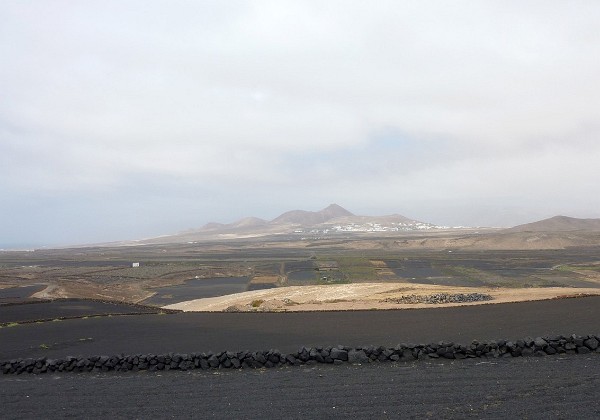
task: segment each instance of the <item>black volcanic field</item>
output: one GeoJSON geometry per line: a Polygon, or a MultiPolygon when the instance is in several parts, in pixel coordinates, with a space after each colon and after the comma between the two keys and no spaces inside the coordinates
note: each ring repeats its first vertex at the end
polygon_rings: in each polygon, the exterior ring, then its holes
{"type": "MultiPolygon", "coordinates": [[[[578,416],[592,418],[600,415],[600,355],[599,354],[550,356],[542,358],[445,360],[334,366],[320,365],[254,370],[76,373],[0,375],[0,407],[2,418],[124,417],[146,418],[183,417],[210,418],[278,418],[369,417],[386,418],[435,416],[440,418],[517,416],[530,418],[578,416]]],[[[474,339],[483,340],[578,334],[597,334],[600,330],[600,296],[552,301],[415,310],[306,313],[209,313],[137,314],[140,308],[97,302],[71,300],[0,307],[0,315],[5,326],[0,330],[0,361],[23,356],[55,358],[76,355],[155,353],[277,349],[290,353],[302,346],[344,345],[349,346],[378,345],[393,346],[401,342],[427,343],[442,340],[469,344],[474,339]],[[6,322],[23,320],[24,310],[40,318],[51,311],[57,316],[70,312],[97,316],[13,325],[6,322]],[[129,314],[107,316],[111,313],[129,314]]]]}
{"type": "MultiPolygon", "coordinates": [[[[27,418],[276,418],[483,418],[600,418],[600,354],[593,353],[500,359],[482,358],[459,360],[438,359],[334,366],[323,364],[266,369],[166,371],[12,374],[0,374],[0,419],[27,418]]],[[[462,307],[382,311],[281,313],[169,313],[156,307],[79,299],[36,301],[28,297],[45,286],[35,285],[0,290],[0,361],[27,358],[131,354],[156,354],[278,349],[283,352],[293,352],[304,346],[394,346],[400,343],[427,343],[445,341],[468,344],[473,340],[515,340],[527,337],[600,334],[600,297],[585,297],[559,300],[462,307]]],[[[511,281],[520,281],[529,271],[587,287],[594,285],[575,277],[563,278],[563,272],[550,270],[555,264],[597,261],[597,249],[560,251],[495,253],[490,261],[475,253],[445,255],[445,260],[460,258],[460,265],[503,275],[511,281]]],[[[159,304],[185,297],[190,293],[221,293],[220,288],[243,288],[247,279],[231,278],[228,284],[204,283],[210,289],[198,289],[196,282],[162,288],[148,303],[159,304]]],[[[403,277],[415,277],[418,283],[438,274],[430,260],[415,257],[395,267],[397,259],[387,260],[389,267],[403,277]]],[[[86,262],[82,261],[27,260],[27,266],[40,264],[43,270],[63,264],[99,266],[103,261],[86,262]]],[[[303,285],[312,267],[308,262],[285,262],[298,274],[294,281],[303,285]]],[[[232,258],[230,254],[206,256],[213,260],[232,258]]],[[[107,268],[116,265],[114,260],[106,262],[107,268]]],[[[118,262],[124,266],[134,257],[118,262]]],[[[290,260],[298,254],[289,250],[290,260]]]]}
{"type": "MultiPolygon", "coordinates": [[[[74,306],[81,316],[83,307],[88,306],[90,313],[98,314],[112,305],[112,311],[128,315],[97,316],[6,326],[0,330],[0,359],[77,356],[149,353],[159,354],[173,352],[182,353],[277,349],[284,352],[293,352],[304,346],[356,346],[371,345],[394,346],[402,342],[423,343],[450,341],[468,344],[475,339],[482,341],[498,339],[515,340],[526,337],[580,334],[597,334],[600,330],[600,296],[559,300],[410,310],[272,313],[215,313],[133,314],[140,311],[135,307],[74,300],[62,302],[65,307],[74,306]]],[[[19,320],[25,307],[32,313],[45,311],[46,303],[1,307],[3,323],[19,320]]],[[[52,305],[58,306],[62,301],[54,301],[52,305]]]]}

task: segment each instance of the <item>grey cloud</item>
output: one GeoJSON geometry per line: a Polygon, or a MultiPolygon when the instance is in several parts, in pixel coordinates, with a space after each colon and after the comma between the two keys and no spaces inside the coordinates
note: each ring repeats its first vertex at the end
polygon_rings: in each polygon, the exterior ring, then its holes
{"type": "MultiPolygon", "coordinates": [[[[592,2],[382,2],[377,3],[296,1],[176,2],[18,2],[0,4],[0,60],[8,65],[0,66],[0,177],[10,216],[27,207],[29,198],[54,210],[56,226],[69,224],[59,209],[61,201],[92,239],[95,228],[93,206],[78,205],[77,197],[103,197],[114,206],[115,238],[139,235],[131,212],[148,212],[148,224],[171,229],[177,216],[186,227],[202,224],[218,215],[232,218],[249,214],[267,217],[296,206],[316,209],[334,200],[358,212],[409,212],[411,217],[471,224],[522,222],[524,217],[564,212],[592,217],[600,202],[588,193],[597,170],[600,101],[599,6],[592,2]],[[165,207],[172,204],[196,210],[180,217],[165,207]],[[481,211],[491,204],[506,211],[481,211]]],[[[41,232],[46,219],[31,213],[27,223],[38,223],[41,232]]]]}

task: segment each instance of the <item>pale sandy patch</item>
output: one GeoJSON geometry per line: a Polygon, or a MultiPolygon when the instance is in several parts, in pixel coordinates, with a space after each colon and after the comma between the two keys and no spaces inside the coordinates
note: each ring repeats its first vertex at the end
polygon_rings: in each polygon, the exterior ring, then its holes
{"type": "Polygon", "coordinates": [[[262,285],[267,284],[276,284],[280,282],[280,277],[275,275],[269,276],[264,275],[262,276],[255,276],[251,279],[250,284],[258,284],[262,285]]]}
{"type": "Polygon", "coordinates": [[[211,298],[198,299],[169,305],[164,308],[188,311],[222,311],[234,309],[240,311],[313,311],[336,310],[393,309],[424,308],[487,304],[552,299],[561,297],[583,295],[600,295],[600,289],[555,287],[551,288],[483,288],[457,287],[402,283],[358,283],[356,284],[282,287],[275,289],[252,291],[211,298]],[[462,294],[481,293],[490,295],[493,300],[474,302],[438,304],[400,304],[382,301],[388,298],[397,298],[408,295],[426,296],[437,293],[462,294]]]}
{"type": "Polygon", "coordinates": [[[39,299],[46,299],[63,298],[67,297],[65,291],[56,284],[48,284],[44,289],[38,292],[34,293],[31,297],[39,299]]]}

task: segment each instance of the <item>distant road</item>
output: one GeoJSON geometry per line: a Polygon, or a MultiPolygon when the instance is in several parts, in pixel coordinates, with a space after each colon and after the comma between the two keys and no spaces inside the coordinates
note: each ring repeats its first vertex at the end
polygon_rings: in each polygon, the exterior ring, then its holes
{"type": "Polygon", "coordinates": [[[300,313],[181,313],[169,315],[137,315],[67,320],[0,328],[0,360],[21,357],[53,357],[121,354],[216,351],[231,350],[264,350],[275,348],[285,352],[297,351],[300,346],[324,346],[341,344],[350,346],[373,345],[393,346],[402,342],[425,343],[442,340],[469,343],[473,340],[509,339],[564,334],[600,334],[600,297],[448,308],[437,308],[414,310],[300,313]]]}

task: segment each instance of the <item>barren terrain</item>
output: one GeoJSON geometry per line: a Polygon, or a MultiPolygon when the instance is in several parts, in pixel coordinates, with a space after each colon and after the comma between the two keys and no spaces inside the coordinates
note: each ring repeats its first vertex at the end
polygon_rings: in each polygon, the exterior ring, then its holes
{"type": "MultiPolygon", "coordinates": [[[[403,342],[422,342],[518,339],[529,337],[597,333],[600,296],[565,298],[600,294],[600,240],[591,233],[579,233],[570,239],[563,235],[520,232],[503,239],[495,233],[432,232],[390,236],[359,235],[331,238],[291,236],[195,243],[80,248],[0,253],[0,359],[27,358],[62,358],[74,355],[155,354],[276,349],[291,353],[302,346],[362,345],[393,346],[403,342]],[[170,313],[159,306],[209,311],[170,313]],[[78,299],[42,302],[35,297],[78,299]],[[585,236],[584,246],[567,246],[585,236]],[[141,302],[156,306],[149,308],[128,305],[141,302]],[[419,310],[370,310],[414,308],[419,310]]],[[[365,366],[305,367],[250,371],[181,372],[4,376],[0,378],[1,403],[8,418],[124,415],[198,415],[228,418],[246,415],[279,418],[331,417],[378,413],[383,417],[422,416],[424,406],[433,414],[488,416],[520,415],[527,417],[581,415],[592,417],[598,414],[596,355],[570,355],[566,357],[508,361],[495,359],[472,362],[422,362],[365,366]],[[206,404],[188,404],[199,392],[210,397],[206,404]],[[131,393],[132,386],[144,392],[131,393]],[[42,404],[31,404],[30,397],[42,404]]]]}
{"type": "Polygon", "coordinates": [[[538,288],[478,288],[439,286],[404,283],[362,283],[358,284],[309,286],[299,286],[239,293],[218,297],[198,299],[165,306],[165,308],[187,311],[237,311],[242,312],[265,311],[320,311],[343,310],[393,309],[423,308],[435,306],[441,307],[501,303],[551,299],[589,295],[600,295],[600,289],[588,288],[575,289],[562,287],[538,288]],[[461,295],[478,294],[490,295],[491,300],[454,303],[396,303],[403,298],[416,296],[423,298],[441,294],[461,295]]]}
{"type": "Polygon", "coordinates": [[[598,233],[590,232],[543,233],[535,232],[499,233],[429,232],[388,235],[359,234],[324,238],[316,237],[280,236],[268,238],[153,245],[115,246],[62,249],[45,249],[28,252],[0,252],[0,301],[14,300],[14,296],[49,299],[64,298],[94,299],[165,306],[202,298],[212,298],[210,310],[221,310],[250,303],[233,296],[226,307],[216,305],[218,296],[249,292],[248,299],[269,301],[254,305],[253,310],[291,310],[399,308],[399,304],[381,303],[381,293],[397,289],[412,288],[420,293],[454,293],[455,287],[474,288],[493,292],[494,302],[555,297],[562,294],[595,293],[586,289],[600,288],[600,258],[598,233]],[[572,247],[562,245],[575,237],[585,237],[592,245],[572,247]],[[532,249],[521,250],[522,240],[532,249]],[[324,290],[331,290],[326,298],[319,295],[324,290]],[[300,292],[293,287],[310,287],[300,292]],[[140,262],[140,267],[132,267],[132,262],[140,262]],[[316,286],[342,286],[329,289],[316,286]],[[504,249],[490,249],[490,244],[504,249]]]}
{"type": "Polygon", "coordinates": [[[371,364],[367,366],[327,366],[249,371],[189,372],[172,372],[126,374],[116,373],[100,374],[0,377],[0,400],[5,418],[63,418],[67,416],[78,418],[164,418],[168,417],[229,419],[233,418],[290,419],[325,418],[530,418],[596,418],[600,417],[598,357],[594,355],[553,358],[524,358],[515,360],[422,362],[390,364],[371,364]],[[198,394],[203,396],[200,404],[190,402],[198,399],[198,394]],[[24,403],[25,395],[36,404],[24,403]]]}

